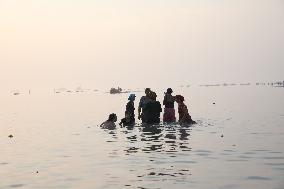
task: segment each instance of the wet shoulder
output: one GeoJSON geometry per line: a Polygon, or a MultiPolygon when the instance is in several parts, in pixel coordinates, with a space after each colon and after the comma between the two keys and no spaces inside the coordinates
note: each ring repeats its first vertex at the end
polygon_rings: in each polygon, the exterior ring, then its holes
{"type": "Polygon", "coordinates": [[[101,124],[101,128],[106,129],[115,129],[116,127],[115,123],[114,123],[110,121],[107,121],[101,124]]]}

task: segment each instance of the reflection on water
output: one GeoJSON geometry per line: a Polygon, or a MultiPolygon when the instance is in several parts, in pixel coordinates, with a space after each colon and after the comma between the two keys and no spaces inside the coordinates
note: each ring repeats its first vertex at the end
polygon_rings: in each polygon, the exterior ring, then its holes
{"type": "MultiPolygon", "coordinates": [[[[112,131],[104,130],[104,135],[111,136],[112,140],[107,139],[105,142],[116,141],[123,150],[122,155],[117,148],[113,148],[109,153],[109,158],[118,158],[122,159],[127,158],[130,165],[128,172],[135,177],[123,186],[142,188],[159,188],[150,183],[149,187],[141,186],[136,184],[147,182],[166,181],[173,181],[178,182],[185,181],[191,176],[191,172],[188,166],[178,166],[174,164],[192,164],[197,162],[189,160],[184,160],[179,158],[187,155],[191,150],[190,143],[190,133],[192,129],[191,127],[182,127],[178,125],[138,125],[134,127],[121,128],[116,131],[112,131]],[[174,160],[173,163],[170,159],[174,160]],[[172,159],[176,157],[176,160],[172,159]]],[[[117,177],[110,173],[106,174],[109,179],[108,184],[120,183],[118,181],[114,181],[121,179],[121,177],[117,177]]]]}
{"type": "Polygon", "coordinates": [[[179,128],[175,125],[171,126],[169,125],[165,126],[157,125],[149,125],[145,126],[130,128],[131,133],[127,127],[127,131],[122,131],[125,135],[125,136],[129,143],[135,145],[135,143],[139,143],[139,147],[131,146],[132,147],[127,147],[126,151],[126,155],[129,155],[129,153],[145,153],[158,152],[170,154],[180,151],[186,151],[191,149],[188,146],[188,142],[187,142],[190,130],[190,128],[179,128]]]}
{"type": "MultiPolygon", "coordinates": [[[[98,126],[110,112],[115,112],[121,118],[124,114],[124,106],[128,94],[112,95],[104,93],[67,93],[44,95],[23,95],[1,98],[0,115],[0,147],[1,151],[0,164],[0,189],[13,188],[82,188],[86,189],[101,188],[107,189],[118,188],[145,188],[149,189],[162,188],[179,188],[183,189],[194,188],[206,189],[213,188],[257,188],[261,189],[272,188],[278,189],[283,188],[284,168],[284,137],[283,122],[284,102],[280,100],[283,96],[283,88],[261,89],[249,89],[241,90],[236,86],[230,87],[201,87],[193,89],[185,87],[175,92],[190,97],[188,104],[190,113],[198,123],[190,127],[182,127],[177,124],[147,126],[138,124],[134,127],[125,127],[114,130],[103,130],[98,126]]],[[[163,90],[161,90],[158,96],[163,97],[163,90]]]]}

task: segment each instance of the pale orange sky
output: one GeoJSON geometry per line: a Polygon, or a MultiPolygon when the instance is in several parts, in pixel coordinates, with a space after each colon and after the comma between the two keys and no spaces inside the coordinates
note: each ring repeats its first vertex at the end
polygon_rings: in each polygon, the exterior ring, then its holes
{"type": "Polygon", "coordinates": [[[81,85],[90,87],[105,88],[119,85],[124,87],[147,86],[171,85],[203,83],[283,80],[284,60],[284,0],[195,0],[100,0],[24,0],[0,0],[0,85],[5,88],[34,87],[71,87],[81,85]]]}

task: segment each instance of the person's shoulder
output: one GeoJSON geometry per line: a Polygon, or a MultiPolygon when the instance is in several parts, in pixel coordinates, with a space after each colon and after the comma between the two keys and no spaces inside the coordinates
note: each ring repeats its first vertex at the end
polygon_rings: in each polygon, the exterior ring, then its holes
{"type": "Polygon", "coordinates": [[[143,96],[139,99],[141,100],[146,98],[146,96],[143,96]]]}
{"type": "Polygon", "coordinates": [[[155,105],[160,107],[161,105],[162,104],[158,101],[156,101],[152,103],[155,104],[155,105]]]}
{"type": "Polygon", "coordinates": [[[142,96],[140,99],[140,102],[138,103],[141,103],[145,101],[146,96],[142,96]]]}
{"type": "Polygon", "coordinates": [[[116,127],[115,123],[114,123],[110,121],[105,121],[105,122],[101,124],[101,127],[104,129],[115,129],[116,127]]]}

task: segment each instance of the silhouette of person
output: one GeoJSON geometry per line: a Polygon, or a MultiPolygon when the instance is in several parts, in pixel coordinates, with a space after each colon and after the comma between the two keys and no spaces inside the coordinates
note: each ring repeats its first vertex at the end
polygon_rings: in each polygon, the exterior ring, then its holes
{"type": "Polygon", "coordinates": [[[172,94],[173,90],[170,88],[168,88],[166,93],[165,94],[163,102],[164,107],[165,105],[163,117],[163,121],[166,122],[171,123],[169,122],[174,122],[176,121],[174,105],[175,99],[174,95],[173,97],[172,94]]]}
{"type": "Polygon", "coordinates": [[[150,92],[149,97],[150,97],[150,101],[147,103],[146,103],[143,114],[145,122],[145,123],[150,124],[159,124],[160,122],[160,114],[162,111],[161,105],[159,101],[156,101],[156,98],[157,96],[155,92],[150,92]]]}
{"type": "Polygon", "coordinates": [[[146,104],[150,101],[150,97],[149,96],[151,92],[151,89],[150,88],[146,88],[145,91],[145,96],[142,96],[139,103],[138,110],[138,119],[142,119],[142,123],[146,122],[145,121],[144,116],[144,111],[146,104]]]}
{"type": "Polygon", "coordinates": [[[104,129],[108,129],[112,130],[117,128],[116,127],[115,122],[117,121],[117,117],[116,114],[112,113],[111,115],[110,113],[108,120],[104,122],[99,126],[104,129]]]}
{"type": "Polygon", "coordinates": [[[187,106],[184,103],[184,97],[180,95],[176,95],[176,101],[178,104],[179,121],[180,124],[192,124],[196,123],[196,122],[192,120],[191,116],[189,115],[187,106]]]}
{"type": "Polygon", "coordinates": [[[128,102],[126,106],[125,116],[126,117],[120,120],[122,121],[118,124],[121,125],[126,126],[130,126],[135,124],[135,115],[134,111],[135,111],[134,103],[136,96],[135,94],[130,94],[128,98],[129,101],[128,102]]]}

